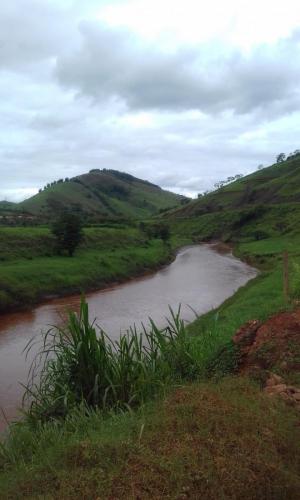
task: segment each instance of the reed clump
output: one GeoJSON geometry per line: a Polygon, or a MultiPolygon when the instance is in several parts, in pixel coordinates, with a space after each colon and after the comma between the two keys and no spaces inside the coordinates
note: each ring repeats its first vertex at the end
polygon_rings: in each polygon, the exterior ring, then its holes
{"type": "MultiPolygon", "coordinates": [[[[170,308],[170,317],[165,328],[161,329],[150,319],[150,328],[142,327],[142,331],[138,332],[136,327],[132,328],[116,342],[112,341],[95,322],[90,322],[88,304],[82,299],[79,315],[70,311],[67,323],[64,327],[54,327],[44,334],[42,346],[38,351],[31,368],[29,381],[24,396],[24,405],[27,418],[34,421],[44,421],[66,417],[69,412],[79,405],[84,405],[88,408],[97,408],[105,411],[127,409],[137,407],[156,394],[172,381],[193,380],[200,374],[200,367],[190,338],[187,333],[184,322],[180,317],[180,307],[176,314],[170,308]]],[[[28,346],[29,350],[34,346],[32,341],[28,346]]]]}

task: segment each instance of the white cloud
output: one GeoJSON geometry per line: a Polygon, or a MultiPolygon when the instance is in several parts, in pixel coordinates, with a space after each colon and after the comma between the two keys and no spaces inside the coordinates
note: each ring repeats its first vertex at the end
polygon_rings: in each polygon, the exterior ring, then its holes
{"type": "Polygon", "coordinates": [[[279,39],[288,36],[290,32],[300,26],[300,10],[298,0],[287,0],[283,2],[276,0],[235,0],[202,2],[198,0],[157,0],[130,0],[105,4],[99,8],[97,17],[100,21],[104,21],[115,27],[123,26],[137,33],[140,37],[149,39],[155,42],[164,43],[168,46],[186,43],[196,43],[219,39],[246,50],[253,46],[265,43],[274,43],[279,39]]]}
{"type": "Polygon", "coordinates": [[[0,5],[0,198],[15,200],[31,195],[41,186],[60,177],[77,175],[95,167],[120,169],[179,192],[193,194],[211,187],[215,181],[236,173],[248,173],[260,163],[269,164],[278,152],[299,149],[300,123],[299,100],[299,43],[300,9],[294,0],[282,2],[233,0],[224,3],[214,0],[206,4],[195,0],[178,1],[138,0],[131,1],[27,0],[11,0],[0,5]]]}

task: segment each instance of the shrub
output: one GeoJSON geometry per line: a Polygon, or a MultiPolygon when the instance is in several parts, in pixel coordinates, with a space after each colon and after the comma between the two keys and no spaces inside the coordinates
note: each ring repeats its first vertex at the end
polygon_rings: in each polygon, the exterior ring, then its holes
{"type": "MultiPolygon", "coordinates": [[[[65,417],[71,409],[80,404],[105,410],[126,408],[138,406],[150,397],[154,395],[171,380],[186,379],[194,379],[200,371],[183,321],[180,317],[180,308],[176,315],[171,309],[171,318],[164,329],[159,329],[151,319],[151,327],[148,332],[144,326],[142,334],[132,328],[116,342],[111,341],[104,332],[89,321],[88,305],[82,300],[80,314],[70,312],[68,322],[64,328],[54,327],[44,335],[42,346],[35,359],[31,369],[30,380],[25,395],[25,402],[29,401],[30,405],[26,411],[27,417],[33,421],[42,421],[65,417]]],[[[31,341],[28,346],[30,350],[35,343],[31,341]]]]}
{"type": "Polygon", "coordinates": [[[82,225],[81,219],[78,215],[71,213],[62,213],[57,219],[54,223],[52,227],[52,232],[56,239],[56,243],[58,251],[62,251],[67,250],[69,257],[73,256],[75,250],[83,238],[82,225]]]}

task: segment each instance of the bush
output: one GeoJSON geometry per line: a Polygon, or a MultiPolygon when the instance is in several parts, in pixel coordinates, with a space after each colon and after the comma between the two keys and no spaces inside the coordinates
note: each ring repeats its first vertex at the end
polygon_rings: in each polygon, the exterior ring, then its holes
{"type": "Polygon", "coordinates": [[[222,377],[229,374],[234,373],[237,371],[239,365],[240,355],[239,349],[231,340],[223,346],[219,348],[214,356],[207,364],[207,373],[209,377],[222,377]]]}
{"type": "MultiPolygon", "coordinates": [[[[32,421],[43,421],[64,417],[76,406],[82,404],[103,410],[128,408],[138,406],[150,397],[154,395],[172,380],[185,379],[194,379],[200,372],[184,323],[180,318],[180,309],[176,315],[171,310],[171,317],[166,328],[160,330],[151,319],[151,328],[149,332],[144,328],[142,333],[138,333],[134,327],[117,342],[112,342],[103,331],[89,321],[88,305],[82,300],[80,314],[70,313],[67,325],[63,328],[54,327],[44,335],[42,347],[35,358],[31,371],[31,379],[25,395],[25,402],[31,402],[26,416],[32,421]]],[[[28,350],[35,344],[30,342],[28,350]]]]}
{"type": "Polygon", "coordinates": [[[60,215],[54,223],[52,227],[52,232],[56,239],[57,248],[59,252],[63,251],[67,251],[69,256],[73,256],[75,250],[83,238],[82,225],[81,219],[78,215],[71,213],[65,213],[60,215]]]}

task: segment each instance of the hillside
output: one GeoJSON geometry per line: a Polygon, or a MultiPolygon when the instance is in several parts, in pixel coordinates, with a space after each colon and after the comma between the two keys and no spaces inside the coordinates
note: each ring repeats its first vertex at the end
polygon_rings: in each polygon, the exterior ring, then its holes
{"type": "MultiPolygon", "coordinates": [[[[133,224],[85,228],[85,239],[72,258],[51,253],[52,235],[47,227],[2,228],[0,303],[4,309],[18,301],[31,303],[47,294],[87,289],[148,271],[167,261],[178,246],[202,240],[217,238],[232,242],[235,254],[259,269],[260,273],[225,302],[187,326],[175,314],[163,334],[154,328],[144,355],[138,337],[125,337],[112,352],[96,340],[93,317],[89,323],[86,303],[81,315],[71,314],[65,331],[80,333],[61,336],[59,364],[50,364],[44,384],[34,397],[31,413],[18,425],[12,425],[0,451],[0,489],[4,498],[121,498],[180,498],[237,499],[298,499],[300,489],[299,418],[300,370],[300,312],[291,309],[300,303],[300,204],[297,195],[299,187],[299,163],[287,161],[251,175],[167,214],[172,236],[167,244],[133,224]],[[288,297],[283,291],[282,250],[289,250],[290,282],[288,297]],[[242,196],[252,190],[253,200],[242,196]]],[[[209,286],[204,282],[203,293],[210,293],[209,286]]],[[[220,251],[225,249],[228,245],[217,245],[220,251]]]]}
{"type": "Polygon", "coordinates": [[[151,183],[134,177],[128,174],[112,170],[104,170],[95,169],[88,173],[70,179],[60,180],[47,186],[36,195],[17,205],[23,210],[32,214],[48,216],[59,207],[71,207],[84,212],[85,215],[94,215],[106,217],[147,217],[155,214],[162,210],[174,207],[185,197],[163,190],[158,186],[151,183]]]}
{"type": "Polygon", "coordinates": [[[268,167],[246,176],[208,194],[199,198],[176,212],[177,216],[188,215],[200,215],[204,213],[219,211],[224,210],[238,209],[260,204],[268,205],[273,204],[295,203],[300,202],[300,156],[292,160],[288,160],[268,167]]]}
{"type": "Polygon", "coordinates": [[[6,215],[11,213],[15,211],[17,205],[15,203],[6,201],[7,200],[4,200],[0,201],[0,215],[6,215]]]}
{"type": "Polygon", "coordinates": [[[202,239],[221,238],[225,240],[244,239],[252,239],[257,240],[284,234],[299,232],[300,210],[300,156],[296,157],[263,169],[235,181],[179,208],[168,212],[167,217],[180,224],[180,220],[184,219],[185,233],[187,229],[186,220],[188,219],[190,229],[195,237],[202,239]]]}

